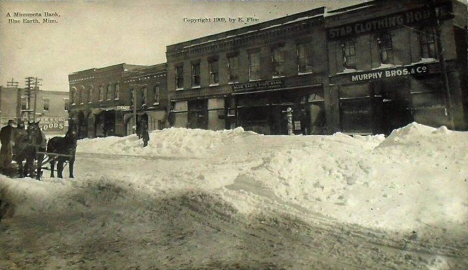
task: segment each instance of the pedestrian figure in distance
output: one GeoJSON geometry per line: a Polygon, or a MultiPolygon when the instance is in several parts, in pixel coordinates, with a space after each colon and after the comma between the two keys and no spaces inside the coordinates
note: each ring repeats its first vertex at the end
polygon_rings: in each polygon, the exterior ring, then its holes
{"type": "Polygon", "coordinates": [[[13,126],[14,122],[13,120],[9,120],[7,125],[0,130],[0,140],[1,144],[0,153],[0,167],[3,171],[8,170],[11,164],[13,156],[13,149],[15,133],[15,129],[13,126]]]}
{"type": "Polygon", "coordinates": [[[140,126],[141,136],[143,140],[144,147],[146,147],[148,145],[149,137],[148,127],[147,123],[144,119],[140,122],[140,126]]]}

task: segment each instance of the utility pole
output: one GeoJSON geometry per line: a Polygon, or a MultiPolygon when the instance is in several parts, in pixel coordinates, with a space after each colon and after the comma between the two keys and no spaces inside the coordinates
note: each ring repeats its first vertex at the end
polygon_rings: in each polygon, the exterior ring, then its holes
{"type": "Polygon", "coordinates": [[[38,79],[36,76],[35,80],[34,89],[34,102],[33,121],[36,122],[36,118],[37,104],[37,99],[40,83],[40,81],[43,79],[38,79]]]}
{"type": "Polygon", "coordinates": [[[22,111],[27,113],[27,119],[28,123],[30,120],[31,106],[31,100],[32,90],[34,82],[34,78],[32,77],[26,77],[25,80],[25,86],[26,104],[26,109],[22,111]]]}

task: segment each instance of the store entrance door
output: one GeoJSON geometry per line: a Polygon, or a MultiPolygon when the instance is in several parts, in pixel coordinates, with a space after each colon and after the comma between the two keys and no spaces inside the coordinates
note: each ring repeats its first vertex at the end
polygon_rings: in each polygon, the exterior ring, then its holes
{"type": "Polygon", "coordinates": [[[409,86],[408,82],[405,80],[394,82],[382,82],[381,90],[382,92],[382,126],[384,133],[388,135],[395,129],[400,128],[407,125],[412,122],[411,107],[411,98],[409,86]]]}

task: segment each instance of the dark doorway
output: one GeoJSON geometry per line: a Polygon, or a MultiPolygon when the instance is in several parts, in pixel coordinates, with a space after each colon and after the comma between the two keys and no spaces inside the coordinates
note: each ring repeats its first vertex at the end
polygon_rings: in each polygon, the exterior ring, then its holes
{"type": "Polygon", "coordinates": [[[407,80],[403,80],[399,81],[395,81],[391,82],[383,81],[381,86],[382,102],[382,126],[384,133],[388,135],[395,129],[400,128],[407,125],[412,122],[411,107],[411,97],[410,93],[409,84],[407,80]]]}
{"type": "Polygon", "coordinates": [[[188,101],[188,120],[187,127],[193,129],[208,129],[208,104],[207,100],[195,100],[191,101],[188,101]]]}

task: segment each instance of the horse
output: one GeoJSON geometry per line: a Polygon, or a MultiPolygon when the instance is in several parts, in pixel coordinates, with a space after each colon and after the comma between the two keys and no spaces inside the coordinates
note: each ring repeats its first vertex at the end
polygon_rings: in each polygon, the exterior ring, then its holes
{"type": "Polygon", "coordinates": [[[74,128],[69,128],[65,136],[60,138],[60,136],[51,138],[48,142],[47,147],[47,153],[49,156],[51,168],[51,177],[54,177],[54,169],[55,163],[57,160],[57,174],[59,178],[63,178],[64,161],[68,161],[69,165],[69,177],[74,178],[73,170],[74,166],[75,156],[77,144],[77,133],[74,128]]]}
{"type": "MultiPolygon", "coordinates": [[[[15,140],[14,155],[14,159],[18,165],[19,177],[34,176],[34,162],[37,160],[42,160],[44,156],[42,154],[37,156],[37,152],[44,152],[46,148],[46,139],[39,126],[39,121],[37,122],[29,122],[26,132],[20,133],[22,132],[17,131],[17,137],[15,140]],[[26,160],[24,167],[23,165],[23,161],[26,160]]],[[[36,176],[39,180],[40,174],[40,170],[38,167],[36,176]]]]}

